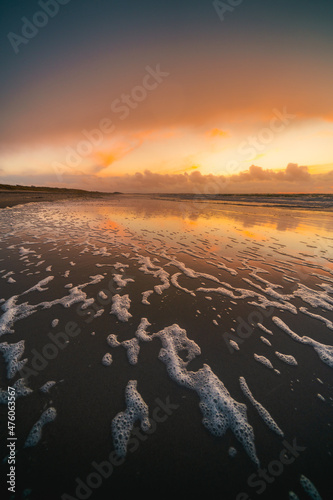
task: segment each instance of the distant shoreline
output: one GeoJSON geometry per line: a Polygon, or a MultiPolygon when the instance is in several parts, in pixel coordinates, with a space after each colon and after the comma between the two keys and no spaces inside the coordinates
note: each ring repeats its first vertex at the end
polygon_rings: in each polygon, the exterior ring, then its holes
{"type": "Polygon", "coordinates": [[[35,202],[51,202],[63,200],[84,199],[92,199],[108,197],[119,193],[104,193],[96,192],[63,190],[56,191],[48,190],[35,190],[21,189],[13,190],[4,190],[0,188],[0,209],[35,202]]]}
{"type": "Polygon", "coordinates": [[[199,208],[201,203],[214,202],[223,205],[254,206],[295,209],[333,211],[333,195],[324,193],[268,193],[238,194],[232,193],[210,194],[178,193],[131,193],[88,191],[77,189],[56,188],[31,186],[17,186],[0,184],[0,209],[9,208],[18,205],[36,202],[53,202],[63,200],[79,200],[106,199],[116,195],[133,196],[147,196],[162,200],[197,203],[199,208]]]}
{"type": "Polygon", "coordinates": [[[248,206],[266,208],[280,208],[304,210],[333,211],[333,195],[329,194],[305,193],[301,194],[282,194],[280,193],[276,194],[272,193],[264,194],[259,193],[249,194],[233,194],[229,193],[223,194],[188,194],[156,194],[157,199],[172,200],[182,202],[190,202],[195,203],[199,208],[201,204],[209,203],[209,202],[232,206],[248,206]]]}

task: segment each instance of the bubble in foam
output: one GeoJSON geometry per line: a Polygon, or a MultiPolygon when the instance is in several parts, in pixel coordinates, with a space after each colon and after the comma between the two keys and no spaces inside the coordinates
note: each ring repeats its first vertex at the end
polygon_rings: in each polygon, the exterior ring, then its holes
{"type": "Polygon", "coordinates": [[[292,355],[288,355],[275,351],[276,356],[281,360],[286,363],[290,365],[297,366],[298,364],[298,363],[294,357],[292,355]]]}
{"type": "Polygon", "coordinates": [[[322,500],[322,498],[318,491],[314,485],[306,476],[302,475],[301,474],[300,481],[301,485],[306,493],[310,496],[312,500],[322,500]]]}
{"type": "Polygon", "coordinates": [[[119,342],[118,342],[116,334],[110,334],[107,338],[107,343],[112,347],[116,347],[122,344],[119,342]]]}
{"type": "Polygon", "coordinates": [[[56,381],[49,381],[44,384],[44,385],[40,387],[40,391],[44,393],[50,392],[49,391],[56,383],[56,381]]]}
{"type": "Polygon", "coordinates": [[[274,368],[270,360],[268,360],[265,356],[259,355],[255,353],[254,352],[254,356],[255,360],[259,362],[265,366],[271,369],[275,369],[274,368]]]}
{"type": "Polygon", "coordinates": [[[104,366],[108,366],[112,364],[112,355],[110,353],[106,353],[103,357],[102,359],[102,363],[104,366]]]}
{"type": "Polygon", "coordinates": [[[136,421],[140,421],[140,426],[143,431],[147,431],[151,426],[149,419],[149,412],[148,405],[146,404],[137,390],[137,380],[130,380],[127,385],[125,390],[126,410],[117,414],[112,421],[112,436],[115,449],[118,456],[125,457],[127,453],[127,445],[133,428],[136,421]]]}

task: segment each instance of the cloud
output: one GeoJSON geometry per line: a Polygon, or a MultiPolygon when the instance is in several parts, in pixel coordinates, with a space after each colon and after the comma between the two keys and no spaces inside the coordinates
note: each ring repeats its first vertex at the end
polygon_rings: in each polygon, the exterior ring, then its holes
{"type": "Polygon", "coordinates": [[[206,134],[207,137],[211,137],[216,138],[214,137],[222,138],[226,138],[230,136],[229,132],[227,131],[222,130],[218,128],[214,128],[212,129],[207,131],[206,134]]]}
{"type": "Polygon", "coordinates": [[[333,193],[333,170],[322,174],[309,173],[307,166],[300,166],[290,162],[286,168],[276,171],[253,165],[246,171],[230,175],[223,175],[203,174],[198,170],[181,171],[177,173],[158,173],[146,170],[132,174],[118,175],[113,175],[101,177],[92,172],[88,174],[73,170],[64,172],[60,177],[55,174],[50,174],[31,176],[2,176],[2,182],[50,186],[69,187],[108,192],[119,191],[129,193],[188,193],[198,195],[209,195],[229,193],[333,193]]]}
{"type": "Polygon", "coordinates": [[[291,163],[287,165],[286,170],[276,171],[278,172],[268,169],[264,170],[263,168],[253,165],[249,169],[248,171],[243,172],[231,176],[230,181],[235,182],[271,181],[276,182],[311,182],[311,175],[308,171],[308,167],[304,166],[299,166],[296,164],[291,163]]]}
{"type": "Polygon", "coordinates": [[[248,193],[263,192],[267,193],[288,192],[333,192],[333,171],[323,174],[310,174],[307,167],[291,163],[285,169],[276,171],[253,165],[246,171],[231,175],[223,175],[203,174],[198,170],[176,174],[164,174],[154,173],[148,170],[131,175],[109,177],[104,179],[119,190],[126,192],[166,192],[203,194],[234,193],[248,193]]]}

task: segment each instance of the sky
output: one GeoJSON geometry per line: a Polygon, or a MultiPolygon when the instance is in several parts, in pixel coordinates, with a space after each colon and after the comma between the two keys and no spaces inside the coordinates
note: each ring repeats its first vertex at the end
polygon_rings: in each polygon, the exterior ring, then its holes
{"type": "Polygon", "coordinates": [[[214,194],[221,193],[333,193],[333,32],[332,28],[333,4],[332,0],[242,0],[210,1],[202,0],[119,1],[105,0],[2,0],[0,22],[1,52],[0,183],[62,187],[104,191],[214,194]]]}

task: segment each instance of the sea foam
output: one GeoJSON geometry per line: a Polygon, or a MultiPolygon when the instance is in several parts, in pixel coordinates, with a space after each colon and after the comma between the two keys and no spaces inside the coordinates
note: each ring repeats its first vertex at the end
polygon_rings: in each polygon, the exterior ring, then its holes
{"type": "Polygon", "coordinates": [[[253,429],[247,421],[246,406],[234,400],[222,382],[212,371],[210,367],[206,364],[196,372],[187,370],[187,366],[192,359],[201,354],[200,347],[193,341],[188,338],[185,330],[174,324],[152,335],[153,338],[158,337],[163,345],[158,357],[166,366],[170,378],[179,384],[196,392],[200,399],[199,406],[203,415],[202,423],[214,436],[223,436],[229,427],[241,443],[252,461],[259,467],[259,460],[256,454],[253,429]],[[177,354],[185,349],[187,353],[184,360],[177,354]]]}
{"type": "Polygon", "coordinates": [[[42,430],[44,425],[55,420],[57,413],[55,408],[51,407],[43,412],[39,420],[35,423],[30,432],[25,442],[24,447],[31,447],[37,445],[40,440],[42,436],[42,430]]]}
{"type": "Polygon", "coordinates": [[[149,419],[149,411],[148,407],[137,390],[137,380],[130,380],[127,385],[125,390],[126,410],[117,414],[112,421],[112,436],[115,449],[118,456],[123,457],[127,455],[127,445],[133,428],[136,421],[140,421],[140,426],[143,431],[147,431],[151,426],[149,419]]]}

